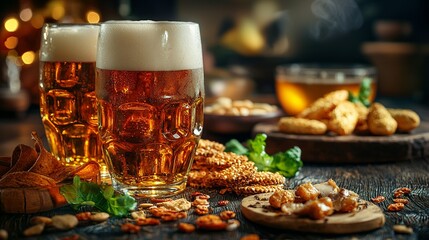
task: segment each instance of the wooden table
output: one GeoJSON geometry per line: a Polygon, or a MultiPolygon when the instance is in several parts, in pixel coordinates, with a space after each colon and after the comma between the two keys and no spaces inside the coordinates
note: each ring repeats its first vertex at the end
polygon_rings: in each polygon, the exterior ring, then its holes
{"type": "MultiPolygon", "coordinates": [[[[343,235],[328,235],[312,234],[275,229],[261,226],[253,223],[243,217],[240,211],[241,196],[231,194],[219,195],[216,190],[199,190],[210,195],[214,214],[226,209],[235,211],[241,224],[237,230],[229,232],[225,231],[217,232],[197,231],[190,234],[179,233],[176,229],[176,223],[164,223],[158,226],[144,227],[139,233],[130,235],[124,234],[120,231],[120,225],[125,219],[111,218],[108,222],[95,225],[87,224],[67,232],[55,231],[49,231],[42,235],[43,239],[59,239],[73,235],[78,234],[84,239],[96,239],[101,238],[110,239],[238,239],[247,234],[256,233],[263,239],[429,239],[429,158],[402,162],[378,164],[347,165],[335,164],[315,164],[305,163],[300,173],[295,177],[286,181],[286,187],[292,188],[304,182],[320,182],[331,178],[335,180],[338,185],[355,191],[364,199],[368,200],[378,195],[386,196],[386,201],[379,205],[385,211],[386,223],[384,227],[377,230],[363,233],[343,235]],[[393,192],[397,187],[408,187],[412,189],[412,194],[408,197],[410,201],[402,211],[396,212],[386,212],[387,205],[392,202],[393,192]],[[404,224],[412,227],[414,231],[411,235],[395,233],[392,228],[394,224],[404,224]],[[216,207],[217,200],[230,200],[229,204],[224,207],[216,207]]],[[[32,144],[30,132],[35,129],[41,136],[45,137],[37,110],[32,110],[27,117],[20,120],[4,118],[0,118],[0,155],[10,155],[15,145],[19,143],[32,144]]],[[[50,216],[61,213],[75,213],[69,206],[51,211],[38,214],[8,214],[0,213],[0,229],[7,229],[10,235],[10,239],[20,238],[23,230],[28,224],[31,217],[37,215],[50,216]]],[[[190,194],[197,190],[190,188],[178,196],[190,199],[190,194]]],[[[180,221],[194,222],[197,216],[190,212],[189,217],[180,221]]],[[[428,120],[425,112],[421,117],[428,120]]]]}

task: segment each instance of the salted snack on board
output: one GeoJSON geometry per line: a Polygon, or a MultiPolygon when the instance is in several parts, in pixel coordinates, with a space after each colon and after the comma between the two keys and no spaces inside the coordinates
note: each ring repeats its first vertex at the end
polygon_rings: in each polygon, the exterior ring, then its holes
{"type": "Polygon", "coordinates": [[[42,141],[34,131],[31,136],[35,142],[34,148],[21,144],[16,147],[13,152],[11,157],[1,157],[0,180],[0,211],[11,213],[32,213],[50,210],[54,208],[66,204],[64,197],[59,192],[59,186],[69,179],[76,175],[89,181],[99,182],[99,164],[94,161],[90,161],[79,167],[67,166],[62,165],[56,158],[43,147],[42,141]]]}
{"type": "Polygon", "coordinates": [[[197,148],[193,164],[188,176],[188,180],[187,184],[192,187],[201,188],[206,188],[219,189],[221,193],[232,192],[242,195],[246,195],[258,193],[273,192],[279,189],[282,189],[286,178],[278,173],[266,172],[258,172],[257,168],[253,162],[248,160],[247,156],[243,155],[239,155],[231,152],[224,152],[225,146],[217,142],[201,139],[197,148]]]}
{"type": "Polygon", "coordinates": [[[290,117],[283,117],[279,120],[278,125],[278,127],[280,131],[289,133],[298,134],[302,134],[321,135],[325,134],[327,130],[327,128],[326,124],[320,121],[302,118],[290,117]]]}
{"type": "Polygon", "coordinates": [[[352,134],[355,128],[358,121],[359,117],[358,111],[356,109],[354,104],[348,101],[343,101],[336,106],[329,114],[328,127],[329,130],[339,135],[348,135],[352,134]]]}
{"type": "Polygon", "coordinates": [[[355,134],[364,135],[369,135],[388,136],[398,132],[409,132],[418,127],[420,123],[420,119],[416,112],[409,109],[388,109],[379,103],[374,103],[368,107],[361,102],[349,99],[349,93],[344,90],[338,90],[329,93],[318,99],[308,107],[294,117],[283,117],[278,122],[278,128],[280,132],[292,134],[321,135],[328,133],[332,133],[338,136],[355,134]]]}
{"type": "Polygon", "coordinates": [[[333,91],[323,96],[325,97],[320,98],[313,103],[307,108],[297,115],[297,117],[302,118],[312,119],[319,120],[329,118],[329,113],[340,103],[347,100],[349,95],[348,91],[344,90],[339,90],[337,91],[333,91]]]}
{"type": "Polygon", "coordinates": [[[414,129],[419,126],[420,122],[420,118],[419,118],[418,114],[411,110],[407,109],[389,109],[390,108],[387,109],[391,116],[394,118],[398,125],[397,128],[399,131],[406,132],[410,131],[414,129]]]}
{"type": "Polygon", "coordinates": [[[357,103],[353,103],[358,114],[358,120],[354,131],[358,133],[364,133],[368,131],[367,117],[368,115],[368,108],[361,103],[359,102],[355,102],[357,103]]]}
{"type": "Polygon", "coordinates": [[[386,136],[394,134],[396,130],[398,125],[394,118],[392,117],[388,111],[382,104],[378,103],[374,103],[370,106],[368,116],[367,122],[368,120],[368,127],[370,132],[375,135],[381,135],[386,136]]]}

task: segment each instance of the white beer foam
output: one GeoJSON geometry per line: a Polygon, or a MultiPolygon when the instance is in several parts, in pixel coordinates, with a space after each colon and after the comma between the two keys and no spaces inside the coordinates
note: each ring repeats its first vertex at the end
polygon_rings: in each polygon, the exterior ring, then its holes
{"type": "Polygon", "coordinates": [[[42,33],[42,40],[40,52],[40,60],[43,61],[55,62],[59,61],[78,62],[95,62],[96,58],[97,43],[99,30],[99,25],[69,25],[58,25],[55,27],[44,27],[42,33]]]}
{"type": "Polygon", "coordinates": [[[149,21],[109,21],[101,24],[96,64],[97,68],[109,70],[148,71],[167,71],[174,70],[195,69],[203,67],[202,52],[200,33],[198,24],[189,22],[169,22],[165,21],[161,22],[149,21]]]}

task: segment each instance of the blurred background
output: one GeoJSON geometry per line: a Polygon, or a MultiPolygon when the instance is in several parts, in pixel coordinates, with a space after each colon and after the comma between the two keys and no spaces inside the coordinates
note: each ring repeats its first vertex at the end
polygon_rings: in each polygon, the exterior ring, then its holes
{"type": "Polygon", "coordinates": [[[361,64],[375,66],[377,73],[377,97],[404,99],[425,105],[429,104],[429,1],[425,0],[227,0],[74,0],[1,0],[0,5],[1,28],[0,35],[0,113],[13,113],[24,114],[32,107],[37,108],[39,99],[38,82],[38,55],[41,28],[45,22],[89,22],[94,24],[108,20],[129,19],[136,20],[140,19],[194,21],[200,24],[204,54],[206,89],[208,97],[225,96],[233,98],[248,98],[254,96],[266,95],[275,97],[275,68],[280,65],[290,63],[341,64],[361,64]]]}

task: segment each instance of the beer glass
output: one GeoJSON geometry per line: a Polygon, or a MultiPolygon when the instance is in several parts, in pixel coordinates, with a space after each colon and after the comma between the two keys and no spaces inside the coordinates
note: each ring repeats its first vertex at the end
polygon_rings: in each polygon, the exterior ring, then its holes
{"type": "Polygon", "coordinates": [[[103,166],[101,147],[98,135],[98,122],[95,92],[95,63],[99,25],[81,24],[45,24],[42,31],[40,55],[40,108],[42,120],[51,151],[56,157],[66,165],[76,166],[91,160],[96,160],[103,166]]]}
{"type": "Polygon", "coordinates": [[[183,22],[123,21],[109,21],[101,24],[97,53],[96,97],[98,102],[99,120],[99,128],[103,151],[107,166],[112,178],[112,183],[115,188],[139,197],[167,196],[177,194],[185,189],[187,177],[197,145],[202,133],[204,91],[202,53],[199,27],[197,23],[183,22]]]}

